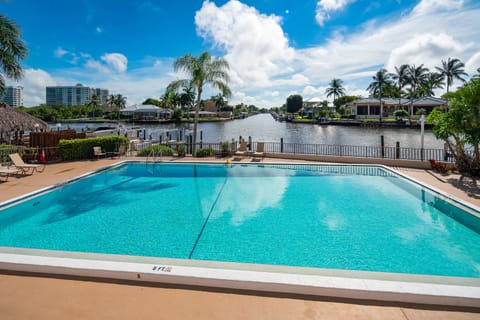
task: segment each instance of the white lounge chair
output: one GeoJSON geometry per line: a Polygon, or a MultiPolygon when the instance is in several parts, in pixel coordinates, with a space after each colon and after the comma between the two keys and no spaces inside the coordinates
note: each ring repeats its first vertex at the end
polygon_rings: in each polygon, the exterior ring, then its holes
{"type": "Polygon", "coordinates": [[[253,156],[254,160],[259,157],[263,158],[265,154],[264,151],[264,142],[257,142],[256,150],[253,154],[253,156]]]}
{"type": "Polygon", "coordinates": [[[0,167],[0,177],[4,178],[5,179],[1,181],[7,181],[9,176],[12,175],[18,174],[19,170],[18,168],[14,167],[0,167]]]}
{"type": "Polygon", "coordinates": [[[94,146],[93,149],[94,156],[98,159],[103,156],[104,157],[108,156],[107,155],[107,153],[102,151],[101,146],[94,146]]]}
{"type": "Polygon", "coordinates": [[[13,164],[22,174],[26,174],[31,170],[31,175],[35,172],[43,172],[45,165],[33,164],[26,164],[18,153],[12,153],[14,154],[9,154],[9,158],[10,158],[13,164]]]}

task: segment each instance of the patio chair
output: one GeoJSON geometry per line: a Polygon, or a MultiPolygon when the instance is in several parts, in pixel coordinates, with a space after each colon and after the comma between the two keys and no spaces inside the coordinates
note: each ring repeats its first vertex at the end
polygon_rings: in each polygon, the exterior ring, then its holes
{"type": "Polygon", "coordinates": [[[13,164],[22,174],[26,174],[31,170],[31,175],[35,172],[41,172],[45,169],[45,165],[35,164],[26,164],[18,153],[12,153],[14,154],[9,154],[9,158],[10,158],[13,164]]]}
{"type": "MultiPolygon", "coordinates": [[[[247,151],[247,144],[245,140],[241,140],[240,143],[239,147],[235,153],[236,156],[247,156],[251,153],[248,149],[247,151]]],[[[239,158],[240,159],[235,159],[235,161],[239,161],[241,159],[239,158]]]]}
{"type": "Polygon", "coordinates": [[[253,154],[253,160],[255,160],[259,157],[263,158],[265,154],[264,151],[264,142],[257,142],[257,145],[256,150],[253,154]]]}
{"type": "Polygon", "coordinates": [[[94,146],[93,149],[94,156],[98,159],[103,156],[104,157],[108,156],[107,155],[107,153],[102,151],[101,146],[94,146]]]}
{"type": "Polygon", "coordinates": [[[0,177],[4,178],[4,180],[0,180],[3,182],[7,181],[9,176],[12,175],[18,174],[19,170],[18,168],[14,167],[0,167],[0,177]]]}
{"type": "Polygon", "coordinates": [[[124,144],[120,144],[117,150],[117,151],[112,152],[111,154],[112,158],[114,156],[122,157],[121,156],[125,155],[127,151],[126,149],[126,145],[124,144]]]}

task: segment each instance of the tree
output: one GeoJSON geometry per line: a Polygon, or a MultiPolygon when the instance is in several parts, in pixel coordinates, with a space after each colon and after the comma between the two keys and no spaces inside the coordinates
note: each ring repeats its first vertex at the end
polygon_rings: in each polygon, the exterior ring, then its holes
{"type": "Polygon", "coordinates": [[[288,113],[295,113],[299,111],[302,108],[303,104],[303,99],[301,95],[295,94],[289,96],[286,101],[286,109],[288,113]]]}
{"type": "Polygon", "coordinates": [[[331,81],[328,88],[325,91],[327,98],[333,95],[333,106],[338,107],[336,104],[336,98],[345,95],[345,90],[343,86],[343,81],[340,79],[335,78],[331,80],[331,81]]]}
{"type": "Polygon", "coordinates": [[[466,80],[461,76],[465,76],[469,75],[464,71],[465,64],[455,57],[453,59],[449,57],[447,61],[442,59],[442,67],[434,67],[438,70],[445,80],[447,92],[448,93],[450,87],[455,79],[465,82],[466,80]]]}
{"type": "Polygon", "coordinates": [[[434,90],[443,88],[443,76],[439,73],[435,72],[431,72],[426,75],[425,80],[420,86],[418,90],[420,96],[434,96],[434,90]]]}
{"type": "Polygon", "coordinates": [[[413,113],[413,99],[420,96],[419,89],[426,81],[428,74],[429,70],[421,64],[421,65],[417,67],[414,65],[410,65],[408,68],[408,83],[410,87],[406,95],[410,98],[409,112],[409,120],[411,123],[411,117],[413,113]]]}
{"type": "Polygon", "coordinates": [[[176,91],[179,87],[191,86],[195,88],[197,93],[197,100],[195,106],[195,116],[193,130],[193,154],[195,154],[197,134],[198,118],[202,93],[203,91],[204,85],[209,85],[219,90],[225,97],[229,97],[231,95],[231,91],[227,84],[229,80],[228,69],[229,71],[229,64],[225,59],[212,57],[208,52],[203,52],[198,58],[190,54],[185,55],[176,59],[173,66],[175,71],[183,71],[188,75],[189,79],[186,79],[174,81],[167,86],[167,91],[176,91]]]}
{"type": "Polygon", "coordinates": [[[409,65],[405,64],[404,64],[399,67],[395,66],[395,72],[396,73],[392,74],[392,77],[395,82],[395,84],[399,90],[399,99],[398,108],[401,108],[401,100],[403,93],[404,95],[403,89],[408,83],[408,71],[409,65]]]}
{"type": "Polygon", "coordinates": [[[472,78],[468,83],[461,87],[454,93],[447,94],[450,102],[450,107],[448,112],[442,112],[438,110],[433,111],[427,116],[427,121],[432,122],[434,126],[432,130],[437,139],[444,140],[450,152],[453,156],[458,170],[462,174],[480,178],[480,153],[479,149],[480,143],[480,78],[472,78]],[[473,152],[467,152],[466,146],[473,148],[473,152]]]}
{"type": "Polygon", "coordinates": [[[392,82],[390,78],[390,74],[388,73],[386,69],[381,69],[372,77],[373,81],[370,84],[367,89],[370,92],[375,96],[379,98],[380,102],[380,121],[382,121],[383,114],[382,99],[384,92],[388,86],[391,86],[392,82]]]}
{"type": "Polygon", "coordinates": [[[182,108],[190,109],[193,107],[195,100],[195,93],[194,88],[190,85],[182,87],[182,92],[180,95],[180,103],[182,108]]]}
{"type": "Polygon", "coordinates": [[[21,32],[15,23],[4,15],[0,13],[0,66],[3,71],[4,75],[0,73],[0,95],[4,94],[6,87],[5,76],[8,78],[13,79],[17,81],[21,79],[23,75],[23,70],[20,64],[20,60],[26,58],[28,51],[23,40],[20,38],[21,32]]]}
{"type": "Polygon", "coordinates": [[[95,117],[96,111],[99,105],[99,99],[97,95],[96,94],[92,94],[91,98],[90,96],[90,100],[87,104],[88,106],[92,108],[93,116],[94,117],[95,117]]]}

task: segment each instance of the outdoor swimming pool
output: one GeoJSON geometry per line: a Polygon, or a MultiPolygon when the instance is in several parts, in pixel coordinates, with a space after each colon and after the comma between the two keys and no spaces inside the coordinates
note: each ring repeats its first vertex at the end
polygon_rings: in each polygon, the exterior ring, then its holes
{"type": "Polygon", "coordinates": [[[401,177],[382,166],[238,164],[179,164],[131,162],[58,186],[39,195],[0,206],[0,246],[7,247],[70,251],[138,256],[320,268],[478,278],[480,274],[480,214],[472,208],[467,208],[401,177]]]}

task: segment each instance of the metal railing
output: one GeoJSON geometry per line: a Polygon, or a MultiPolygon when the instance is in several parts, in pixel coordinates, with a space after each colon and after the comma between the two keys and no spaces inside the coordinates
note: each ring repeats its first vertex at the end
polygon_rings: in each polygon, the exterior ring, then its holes
{"type": "MultiPolygon", "coordinates": [[[[453,162],[454,158],[444,149],[420,148],[407,148],[398,146],[364,146],[342,145],[314,144],[284,143],[282,142],[264,142],[264,152],[275,154],[294,154],[324,156],[330,156],[364,158],[391,159],[403,160],[422,161],[433,160],[438,161],[453,162]]],[[[222,148],[222,143],[198,142],[196,149],[205,148],[211,148],[214,155],[221,155],[226,152],[222,148]]],[[[147,141],[137,143],[133,146],[134,150],[139,151],[148,146],[161,143],[154,143],[147,141]]],[[[238,147],[238,142],[235,141],[230,144],[229,153],[234,154],[238,147]]],[[[192,154],[193,148],[193,144],[185,143],[186,154],[192,154]]],[[[257,142],[251,142],[248,149],[250,151],[255,151],[257,147],[257,142]]],[[[162,144],[175,148],[175,146],[162,144]]]]}

